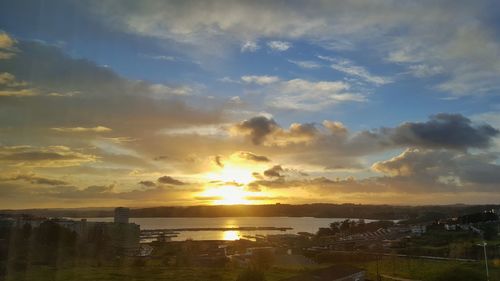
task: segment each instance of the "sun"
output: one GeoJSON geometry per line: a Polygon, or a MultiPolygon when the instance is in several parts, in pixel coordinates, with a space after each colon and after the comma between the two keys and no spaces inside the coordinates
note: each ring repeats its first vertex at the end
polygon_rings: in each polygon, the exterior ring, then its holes
{"type": "Polygon", "coordinates": [[[250,204],[250,201],[246,199],[247,193],[242,186],[220,186],[219,187],[215,187],[208,189],[204,193],[203,191],[203,196],[210,197],[214,198],[213,204],[218,205],[229,205],[246,204],[250,204]]]}
{"type": "Polygon", "coordinates": [[[231,182],[242,184],[246,185],[255,180],[252,174],[251,170],[242,167],[232,166],[227,166],[220,170],[220,171],[208,173],[207,177],[210,181],[231,182]]]}
{"type": "Polygon", "coordinates": [[[209,182],[202,194],[205,197],[209,197],[213,198],[213,204],[220,205],[251,204],[251,202],[247,198],[247,196],[251,195],[244,187],[255,180],[251,169],[246,167],[227,163],[224,168],[206,174],[205,177],[209,182]]]}

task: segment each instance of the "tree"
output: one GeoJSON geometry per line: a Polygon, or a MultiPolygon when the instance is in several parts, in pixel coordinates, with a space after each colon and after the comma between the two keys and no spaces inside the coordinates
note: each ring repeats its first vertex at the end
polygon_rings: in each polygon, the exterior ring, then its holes
{"type": "Polygon", "coordinates": [[[318,237],[325,236],[329,236],[334,234],[334,233],[331,228],[319,228],[316,234],[318,237]]]}

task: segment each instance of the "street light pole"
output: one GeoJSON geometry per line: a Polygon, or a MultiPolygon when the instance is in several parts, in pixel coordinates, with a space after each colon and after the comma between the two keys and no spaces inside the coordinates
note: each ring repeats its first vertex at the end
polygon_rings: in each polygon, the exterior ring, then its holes
{"type": "Polygon", "coordinates": [[[489,273],[487,257],[486,246],[487,244],[484,240],[482,244],[477,244],[478,246],[482,246],[484,251],[485,264],[486,270],[486,275],[487,279],[485,280],[489,281],[489,273]]]}

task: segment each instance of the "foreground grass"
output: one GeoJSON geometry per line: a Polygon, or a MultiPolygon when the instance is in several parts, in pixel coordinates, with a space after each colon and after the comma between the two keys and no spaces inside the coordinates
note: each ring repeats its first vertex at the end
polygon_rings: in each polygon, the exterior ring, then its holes
{"type": "MultiPolygon", "coordinates": [[[[46,266],[32,266],[22,273],[16,273],[8,272],[5,281],[108,281],[157,281],[161,280],[178,281],[234,281],[242,269],[232,267],[220,268],[192,267],[167,267],[151,263],[141,267],[135,266],[100,266],[102,267],[84,265],[62,268],[57,268],[46,266]]],[[[394,258],[384,258],[379,261],[378,269],[381,274],[403,278],[431,281],[443,279],[436,278],[448,272],[454,272],[458,270],[463,270],[477,276],[479,280],[484,280],[484,263],[465,263],[450,261],[434,261],[418,259],[394,258]]],[[[273,268],[265,272],[267,281],[277,281],[300,273],[304,269],[298,268],[279,269],[273,268]]],[[[367,262],[352,264],[365,269],[370,280],[376,280],[377,262],[367,262]]],[[[492,262],[490,268],[490,280],[500,280],[500,263],[492,262]]]]}
{"type": "MultiPolygon", "coordinates": [[[[439,277],[451,272],[463,273],[469,273],[479,278],[477,280],[485,280],[485,266],[483,262],[468,262],[446,261],[439,261],[419,259],[401,258],[384,258],[378,261],[378,270],[380,274],[404,278],[429,281],[440,280],[439,277]]],[[[369,279],[376,280],[377,266],[377,262],[370,262],[357,265],[366,269],[369,279]]],[[[500,267],[497,262],[491,262],[489,267],[490,271],[490,280],[500,280],[500,267]]],[[[384,280],[391,280],[389,279],[381,279],[384,280]]]]}
{"type": "MultiPolygon", "coordinates": [[[[57,269],[46,266],[33,266],[24,273],[18,273],[8,274],[6,281],[66,281],[70,280],[75,281],[151,281],[159,280],[180,281],[234,281],[242,269],[232,268],[214,268],[192,267],[183,268],[156,266],[134,267],[97,267],[85,266],[57,269]]],[[[268,281],[280,280],[286,277],[292,276],[296,274],[297,270],[272,269],[266,272],[266,277],[268,281]]]]}

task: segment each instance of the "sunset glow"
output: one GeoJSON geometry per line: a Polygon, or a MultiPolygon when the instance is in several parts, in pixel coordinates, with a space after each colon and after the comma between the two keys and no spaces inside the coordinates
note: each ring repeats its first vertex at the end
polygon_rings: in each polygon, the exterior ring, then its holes
{"type": "Polygon", "coordinates": [[[245,185],[249,183],[256,179],[252,175],[252,170],[246,168],[233,166],[227,166],[218,171],[208,173],[206,177],[210,181],[217,181],[231,183],[241,184],[245,185]]]}
{"type": "Polygon", "coordinates": [[[0,8],[0,206],[7,209],[131,206],[177,206],[229,204],[367,203],[378,204],[467,204],[500,202],[500,98],[500,41],[497,2],[488,0],[463,3],[378,0],[374,1],[251,1],[134,1],[132,6],[115,0],[99,1],[34,1],[33,6],[4,0],[0,8]]]}
{"type": "Polygon", "coordinates": [[[219,187],[207,187],[207,190],[201,193],[201,196],[205,197],[210,200],[212,200],[212,204],[217,205],[226,205],[243,204],[247,204],[251,202],[246,199],[247,194],[242,187],[234,186],[221,186],[219,187]]]}

